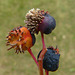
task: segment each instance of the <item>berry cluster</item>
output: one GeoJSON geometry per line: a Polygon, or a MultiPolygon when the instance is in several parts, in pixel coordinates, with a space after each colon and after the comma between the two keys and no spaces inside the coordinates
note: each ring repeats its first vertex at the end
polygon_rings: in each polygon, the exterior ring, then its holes
{"type": "Polygon", "coordinates": [[[59,63],[59,58],[60,56],[59,51],[57,47],[56,48],[52,47],[50,47],[46,48],[44,41],[44,35],[42,34],[49,34],[54,30],[56,26],[56,22],[54,18],[50,15],[49,14],[49,13],[44,11],[44,10],[37,9],[35,10],[34,8],[30,10],[26,15],[26,20],[24,21],[26,25],[26,28],[25,26],[21,26],[17,27],[10,31],[7,37],[6,37],[7,39],[7,44],[6,42],[7,47],[8,45],[12,47],[8,48],[8,50],[12,49],[13,48],[15,49],[17,54],[20,52],[21,53],[27,50],[30,54],[36,63],[39,68],[40,72],[40,75],[43,75],[43,67],[46,71],[47,69],[46,73],[47,72],[46,74],[48,75],[48,71],[57,71],[56,70],[58,69],[59,63]],[[38,62],[31,51],[31,49],[30,49],[35,43],[36,39],[34,34],[36,33],[37,35],[39,32],[41,32],[41,33],[43,48],[39,53],[37,59],[38,57],[38,62]]]}

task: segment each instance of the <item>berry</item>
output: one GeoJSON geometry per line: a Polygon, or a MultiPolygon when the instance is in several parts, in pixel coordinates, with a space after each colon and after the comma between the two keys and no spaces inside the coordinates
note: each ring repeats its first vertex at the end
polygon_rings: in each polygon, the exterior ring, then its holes
{"type": "MultiPolygon", "coordinates": [[[[59,59],[60,55],[57,50],[52,47],[48,47],[50,48],[47,48],[47,51],[44,56],[43,61],[43,68],[49,71],[56,71],[58,69],[59,65],[59,59]],[[53,49],[54,49],[54,50],[53,51],[53,49]]],[[[39,56],[41,52],[42,51],[40,51],[37,57],[38,59],[39,57],[39,56]]]]}
{"type": "Polygon", "coordinates": [[[13,48],[15,49],[17,54],[20,52],[20,53],[23,52],[24,54],[24,51],[32,47],[35,43],[36,39],[33,33],[32,35],[31,33],[26,27],[22,26],[19,27],[15,28],[11,31],[9,33],[7,37],[7,41],[6,45],[8,46],[8,45],[12,46],[7,50],[9,50],[13,48]]]}
{"type": "Polygon", "coordinates": [[[33,33],[37,33],[37,35],[39,31],[43,33],[47,34],[51,33],[54,28],[55,28],[56,24],[56,23],[55,19],[51,16],[50,16],[48,12],[44,12],[43,10],[37,9],[35,10],[34,8],[30,10],[26,15],[26,19],[25,23],[26,23],[28,29],[33,33]]]}
{"type": "Polygon", "coordinates": [[[44,18],[42,22],[39,26],[39,30],[44,33],[47,34],[51,33],[54,28],[55,28],[56,24],[56,22],[54,18],[48,14],[46,14],[45,13],[44,18]]]}

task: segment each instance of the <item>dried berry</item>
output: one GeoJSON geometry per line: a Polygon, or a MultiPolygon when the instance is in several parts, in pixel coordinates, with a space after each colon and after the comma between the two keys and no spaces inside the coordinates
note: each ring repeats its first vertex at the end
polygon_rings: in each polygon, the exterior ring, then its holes
{"type": "MultiPolygon", "coordinates": [[[[49,47],[48,49],[47,47],[47,51],[44,56],[43,61],[43,68],[49,71],[56,71],[58,69],[59,65],[59,60],[60,56],[59,51],[57,48],[55,50],[53,47],[49,47]]],[[[42,51],[40,51],[37,57],[38,59],[39,57],[39,56],[41,52],[42,51]]]]}

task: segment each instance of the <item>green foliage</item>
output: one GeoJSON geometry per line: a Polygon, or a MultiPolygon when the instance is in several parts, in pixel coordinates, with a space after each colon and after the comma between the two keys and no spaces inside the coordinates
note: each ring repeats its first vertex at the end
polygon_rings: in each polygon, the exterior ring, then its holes
{"type": "MultiPolygon", "coordinates": [[[[9,51],[7,51],[7,48],[5,44],[6,43],[5,38],[9,31],[13,29],[13,28],[21,25],[25,26],[24,22],[25,16],[25,15],[30,9],[35,8],[40,8],[42,10],[49,11],[49,12],[56,20],[57,25],[55,29],[51,34],[47,35],[45,35],[45,42],[47,47],[53,45],[55,47],[57,45],[60,51],[61,56],[60,57],[60,63],[58,71],[54,72],[55,73],[50,72],[50,75],[74,75],[75,73],[75,20],[74,22],[75,16],[75,0],[0,0],[0,75],[36,75],[34,74],[39,75],[39,72],[37,67],[35,63],[27,51],[23,54],[18,54],[18,55],[14,53],[15,51],[13,49],[9,51]]],[[[40,34],[38,35],[36,35],[36,43],[32,49],[33,52],[36,57],[37,57],[38,52],[42,49],[42,46],[40,34]]]]}

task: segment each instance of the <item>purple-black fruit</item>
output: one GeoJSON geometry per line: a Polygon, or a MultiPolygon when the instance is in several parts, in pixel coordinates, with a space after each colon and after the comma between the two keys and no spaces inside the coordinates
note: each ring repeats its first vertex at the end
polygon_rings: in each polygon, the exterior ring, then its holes
{"type": "Polygon", "coordinates": [[[41,24],[39,24],[39,30],[44,33],[47,34],[51,33],[54,28],[55,28],[56,24],[56,22],[54,18],[47,13],[44,15],[43,14],[44,18],[41,24]]]}
{"type": "Polygon", "coordinates": [[[39,31],[43,33],[47,34],[51,33],[54,28],[56,27],[56,23],[55,19],[51,16],[50,17],[49,13],[39,9],[37,9],[35,10],[34,8],[30,10],[26,15],[26,19],[25,23],[26,23],[28,29],[33,33],[38,33],[39,31]]]}
{"type": "MultiPolygon", "coordinates": [[[[57,49],[56,51],[53,47],[49,47],[48,49],[47,47],[47,51],[44,56],[43,61],[43,68],[49,71],[56,71],[58,69],[59,65],[59,61],[60,55],[57,49]]],[[[39,56],[41,52],[42,51],[40,51],[37,57],[38,59],[39,57],[39,56]]]]}

